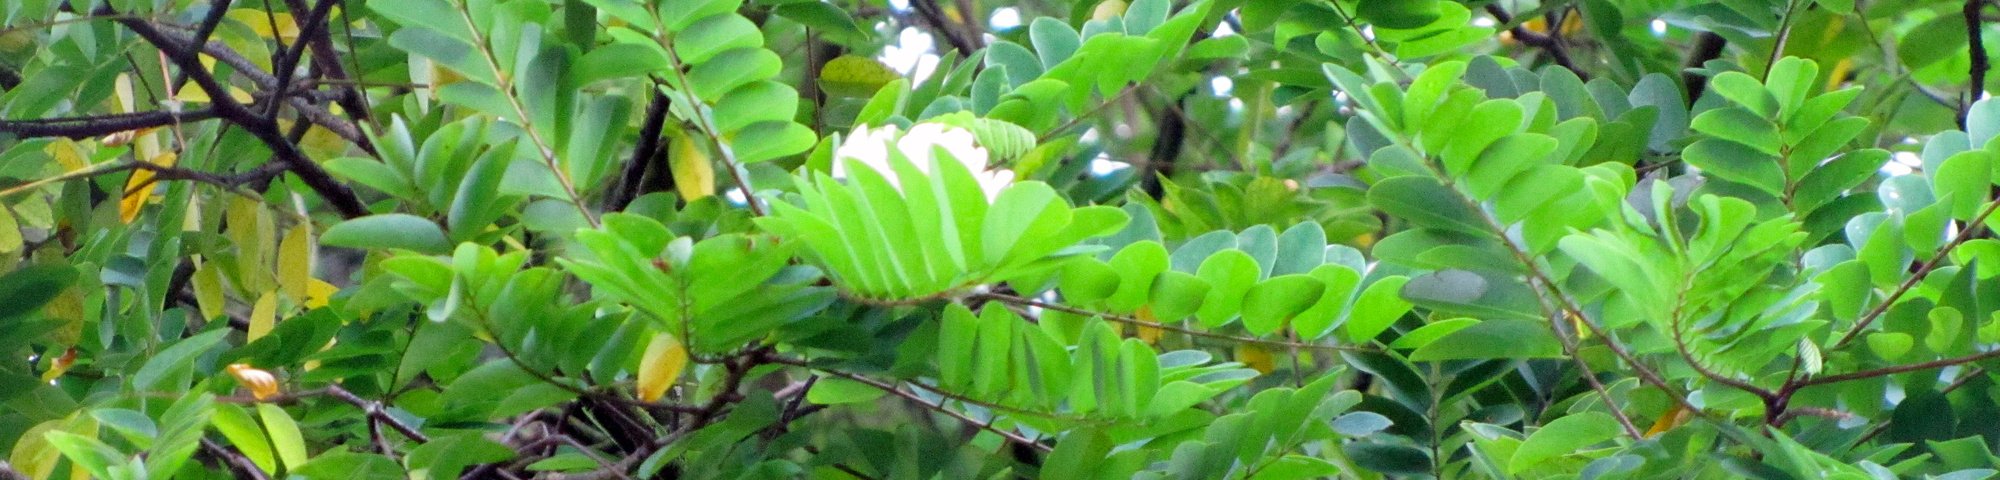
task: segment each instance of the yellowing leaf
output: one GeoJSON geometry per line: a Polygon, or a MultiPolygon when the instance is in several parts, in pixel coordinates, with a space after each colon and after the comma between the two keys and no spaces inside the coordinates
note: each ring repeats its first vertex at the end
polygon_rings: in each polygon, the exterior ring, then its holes
{"type": "Polygon", "coordinates": [[[282,291],[292,299],[302,302],[308,297],[311,277],[312,256],[311,233],[308,225],[301,223],[288,231],[280,243],[277,261],[278,284],[282,291]]]}
{"type": "Polygon", "coordinates": [[[82,287],[71,286],[59,294],[44,306],[43,312],[49,318],[64,321],[61,325],[49,334],[50,340],[57,345],[76,345],[81,337],[84,325],[84,297],[82,287]]]}
{"type": "Polygon", "coordinates": [[[659,333],[654,336],[643,355],[637,378],[638,395],[641,400],[650,402],[659,400],[679,376],[689,360],[685,347],[670,333],[659,333]]]}
{"type": "Polygon", "coordinates": [[[1122,15],[1128,6],[1127,2],[1120,0],[1105,0],[1094,7],[1091,14],[1091,20],[1108,20],[1115,16],[1122,15]]]}
{"type": "Polygon", "coordinates": [[[10,253],[19,249],[24,245],[18,222],[10,209],[0,206],[0,253],[10,253]]]}
{"type": "Polygon", "coordinates": [[[820,85],[827,94],[835,96],[854,97],[868,97],[874,95],[877,90],[902,76],[895,71],[875,58],[858,55],[844,55],[828,61],[823,67],[820,76],[820,85]]]}
{"type": "MultiPolygon", "coordinates": [[[[125,185],[120,204],[120,217],[122,222],[131,223],[151,198],[154,174],[151,170],[137,169],[132,172],[125,185]]],[[[165,166],[171,166],[175,164],[177,159],[177,154],[173,152],[166,152],[149,159],[150,163],[165,166]]]]}
{"type": "Polygon", "coordinates": [[[63,167],[66,172],[71,172],[87,168],[90,163],[87,156],[77,142],[68,138],[58,138],[43,148],[44,152],[49,154],[63,167]]]}
{"type": "Polygon", "coordinates": [[[54,359],[49,362],[49,369],[42,375],[41,380],[44,382],[51,382],[60,377],[73,365],[77,355],[77,351],[73,346],[65,350],[64,354],[54,359]]]}
{"type": "Polygon", "coordinates": [[[337,293],[339,288],[327,282],[314,278],[309,278],[306,294],[302,304],[308,309],[320,308],[326,306],[331,296],[337,293]]]}
{"type": "Polygon", "coordinates": [[[673,129],[668,132],[671,146],[669,161],[676,188],[685,200],[691,202],[698,199],[713,195],[715,191],[715,175],[712,158],[705,149],[694,141],[684,132],[678,129],[673,129]]]}
{"type": "Polygon", "coordinates": [[[29,195],[19,203],[13,205],[13,211],[19,223],[24,226],[31,228],[40,228],[47,229],[55,226],[52,208],[46,198],[40,195],[29,195]]]}
{"type": "Polygon", "coordinates": [[[279,393],[279,387],[275,376],[268,371],[255,368],[243,363],[230,364],[225,368],[239,383],[250,390],[255,398],[261,400],[279,393]]]}
{"type": "Polygon", "coordinates": [[[193,276],[192,283],[198,307],[204,319],[215,319],[225,314],[225,295],[221,269],[214,262],[201,262],[193,276]]]}
{"type": "MultiPolygon", "coordinates": [[[[1139,325],[1135,329],[1137,338],[1149,344],[1157,345],[1162,333],[1161,328],[1139,325]]],[[[1141,307],[1135,312],[1134,317],[1142,322],[1153,324],[1159,324],[1151,310],[1150,305],[1146,305],[1141,307]]]]}
{"type": "MultiPolygon", "coordinates": [[[[51,476],[61,457],[60,451],[47,442],[45,434],[54,431],[64,431],[74,433],[85,433],[93,439],[98,428],[95,418],[80,410],[63,419],[54,419],[46,421],[29,428],[20,436],[7,461],[15,471],[35,480],[45,480],[51,476]]],[[[86,469],[72,469],[78,471],[83,471],[87,473],[86,469]]]]}
{"type": "Polygon", "coordinates": [[[241,22],[249,27],[260,37],[267,39],[273,38],[273,25],[275,22],[277,35],[282,36],[282,40],[288,44],[297,38],[299,31],[297,23],[290,13],[278,13],[272,14],[262,10],[248,8],[232,9],[225,14],[228,18],[241,22]]]}
{"type": "Polygon", "coordinates": [[[224,215],[228,226],[225,233],[238,249],[237,273],[232,278],[245,295],[274,289],[273,268],[276,239],[275,220],[262,203],[239,196],[230,196],[230,204],[224,215]]]}
{"type": "Polygon", "coordinates": [[[277,310],[277,302],[276,291],[267,291],[261,295],[254,305],[248,323],[246,335],[246,340],[254,341],[269,333],[275,325],[277,310]]]}
{"type": "Polygon", "coordinates": [[[301,149],[310,157],[318,161],[323,161],[338,157],[346,151],[349,144],[341,137],[330,130],[315,125],[309,128],[300,142],[301,149]]]}
{"type": "Polygon", "coordinates": [[[1248,367],[1265,374],[1272,372],[1275,368],[1274,358],[1269,351],[1258,345],[1243,343],[1235,346],[1235,355],[1236,361],[1244,364],[1248,367]]]}

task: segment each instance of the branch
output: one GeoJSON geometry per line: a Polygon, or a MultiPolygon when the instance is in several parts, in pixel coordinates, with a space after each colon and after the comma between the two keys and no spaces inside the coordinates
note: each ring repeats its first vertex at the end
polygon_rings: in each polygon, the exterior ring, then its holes
{"type": "MultiPolygon", "coordinates": [[[[1584,81],[1590,80],[1589,74],[1574,63],[1560,39],[1553,35],[1538,33],[1516,24],[1508,32],[1523,44],[1543,49],[1549,53],[1553,62],[1571,71],[1584,81]]],[[[1488,3],[1484,9],[1500,24],[1509,24],[1513,22],[1513,17],[1496,3],[1488,3]]],[[[1551,32],[1560,31],[1561,25],[1550,25],[1551,32]]]]}
{"type": "Polygon", "coordinates": [[[861,375],[838,371],[822,370],[826,373],[873,387],[908,400],[930,410],[944,414],[969,425],[995,434],[1011,442],[1038,450],[1044,453],[1053,452],[1053,447],[1022,436],[1020,434],[994,427],[990,422],[983,422],[972,418],[949,408],[940,403],[932,403],[914,393],[906,391],[892,384],[861,375]]]}
{"type": "MultiPolygon", "coordinates": [[[[966,38],[966,33],[954,28],[956,24],[948,20],[936,0],[912,0],[908,3],[917,13],[919,18],[945,39],[947,44],[966,55],[968,55],[983,47],[977,37],[966,38]]],[[[971,12],[963,12],[969,16],[971,12]]]]}
{"type": "Polygon", "coordinates": [[[1983,42],[1983,27],[1980,11],[1988,0],[1966,0],[1963,9],[1963,14],[1968,40],[1970,62],[1969,73],[1971,85],[1966,98],[1961,102],[1957,117],[1957,123],[1961,129],[1965,129],[1972,104],[1981,99],[1985,91],[1985,82],[1987,73],[1990,68],[1989,61],[1983,42]]]}
{"type": "Polygon", "coordinates": [[[256,115],[232,97],[228,88],[211,75],[193,50],[184,48],[146,21],[127,18],[118,21],[156,47],[185,72],[209,95],[219,116],[243,127],[267,145],[272,151],[277,160],[282,162],[308,186],[338,211],[343,217],[354,218],[367,215],[368,211],[350,187],[337,181],[323,168],[304,154],[297,145],[286,140],[273,121],[256,115]]]}
{"type": "Polygon", "coordinates": [[[605,204],[605,211],[622,211],[641,194],[643,178],[648,166],[664,147],[662,132],[671,104],[671,99],[655,87],[639,131],[637,141],[632,155],[625,165],[616,188],[607,194],[605,204]]]}
{"type": "Polygon", "coordinates": [[[1687,57],[1682,66],[1684,72],[1682,78],[1687,90],[1687,105],[1692,106],[1706,90],[1708,77],[1688,70],[1702,68],[1709,61],[1720,58],[1726,44],[1726,38],[1712,32],[1702,32],[1696,36],[1695,45],[1689,52],[1687,57]]]}
{"type": "Polygon", "coordinates": [[[81,117],[17,120],[0,120],[0,133],[9,133],[21,138],[52,137],[63,137],[78,139],[104,136],[119,132],[171,126],[177,124],[203,121],[218,117],[213,109],[204,108],[180,112],[154,111],[81,117]]]}
{"type": "Polygon", "coordinates": [[[1967,241],[1976,237],[1976,233],[1985,228],[1985,220],[1995,212],[1996,208],[2000,208],[2000,202],[1990,202],[1966,223],[1963,228],[1949,241],[1939,248],[1936,255],[1921,265],[1903,282],[1882,301],[1857,320],[1854,326],[1827,348],[1836,349],[1844,345],[1860,334],[1862,330],[1882,315],[1904,295],[1922,281],[1925,276],[1942,264],[1953,250],[1967,241]]]}
{"type": "Polygon", "coordinates": [[[1994,350],[1965,356],[1943,359],[1927,362],[1894,366],[1830,376],[1807,379],[1798,383],[1799,387],[1827,384],[1896,374],[1963,364],[2000,356],[2000,350],[1994,350]]]}
{"type": "Polygon", "coordinates": [[[240,452],[231,449],[204,437],[200,439],[200,445],[208,453],[215,456],[251,480],[269,480],[268,474],[240,452]]]}
{"type": "Polygon", "coordinates": [[[408,438],[419,443],[428,443],[430,440],[428,436],[388,414],[381,403],[362,398],[337,385],[329,385],[325,390],[326,395],[334,397],[360,408],[370,417],[372,421],[387,425],[408,438]]]}

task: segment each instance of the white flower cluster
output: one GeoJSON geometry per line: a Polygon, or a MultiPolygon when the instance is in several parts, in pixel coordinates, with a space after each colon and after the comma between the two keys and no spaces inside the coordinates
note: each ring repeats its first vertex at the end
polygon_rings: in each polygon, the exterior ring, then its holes
{"type": "Polygon", "coordinates": [[[1001,191],[1015,180],[1015,173],[1006,169],[988,170],[989,152],[977,144],[975,135],[967,129],[936,123],[921,123],[915,125],[906,133],[891,125],[871,129],[866,125],[858,126],[834,152],[833,177],[846,179],[846,160],[850,159],[875,170],[900,189],[898,177],[891,164],[889,147],[890,143],[920,171],[930,174],[934,160],[933,153],[941,147],[951,158],[965,165],[977,179],[989,202],[995,199],[1001,191]]]}

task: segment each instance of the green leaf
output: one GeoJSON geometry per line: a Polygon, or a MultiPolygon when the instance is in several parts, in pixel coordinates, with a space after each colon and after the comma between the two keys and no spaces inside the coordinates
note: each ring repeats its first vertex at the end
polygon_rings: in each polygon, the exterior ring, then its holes
{"type": "Polygon", "coordinates": [[[1393,217],[1409,221],[1416,225],[1451,230],[1490,238],[1493,234],[1480,218],[1480,214],[1472,209],[1458,194],[1434,179],[1416,176],[1406,176],[1382,180],[1368,189],[1369,202],[1393,217]]]}
{"type": "Polygon", "coordinates": [[[772,121],[753,124],[738,133],[731,142],[737,161],[746,164],[764,161],[800,153],[812,148],[818,140],[817,136],[810,128],[791,121],[772,121]]]}
{"type": "Polygon", "coordinates": [[[1560,342],[1554,337],[1545,323],[1522,320],[1497,319],[1483,321],[1478,324],[1454,331],[1418,349],[1410,355],[1411,361],[1425,361],[1467,359],[1527,358],[1563,358],[1563,351],[1560,342]]]}
{"type": "MultiPolygon", "coordinates": [[[[683,64],[701,66],[723,52],[738,49],[758,49],[763,46],[764,37],[756,25],[745,17],[732,13],[722,13],[702,17],[673,37],[673,46],[676,57],[683,64]]],[[[676,4],[699,2],[672,2],[676,4]]],[[[726,11],[735,9],[728,6],[726,11]]],[[[726,1],[722,4],[734,3],[726,1]]]]}
{"type": "Polygon", "coordinates": [[[1688,146],[1683,152],[1683,158],[1688,164],[1701,169],[1705,174],[1754,187],[1774,196],[1783,196],[1786,186],[1786,175],[1773,156],[1764,154],[1749,146],[1735,142],[1717,139],[1705,139],[1688,146]]]}
{"type": "Polygon", "coordinates": [[[1910,334],[1902,332],[1876,332],[1865,336],[1866,342],[1871,352],[1881,359],[1892,361],[1898,360],[1910,351],[1915,344],[1914,338],[1910,334]]]}
{"type": "Polygon", "coordinates": [[[783,62],[776,53],[760,48],[737,48],[716,54],[711,60],[696,65],[687,75],[689,86],[695,95],[706,100],[720,100],[724,94],[741,86],[773,77],[781,71],[783,62]]]}
{"type": "Polygon", "coordinates": [[[1368,442],[1353,442],[1343,446],[1344,453],[1360,467],[1377,472],[1399,475],[1421,475],[1431,472],[1431,458],[1422,450],[1410,446],[1385,444],[1368,442]]]}
{"type": "Polygon", "coordinates": [[[1391,276],[1379,280],[1368,286],[1355,301],[1346,323],[1346,333],[1349,340],[1356,343],[1366,343],[1371,341],[1411,309],[1412,304],[1400,297],[1398,292],[1410,278],[1401,276],[1391,276]]]}
{"type": "Polygon", "coordinates": [[[462,473],[466,466],[504,461],[515,457],[515,451],[511,448],[488,439],[482,433],[470,432],[435,436],[431,442],[418,446],[409,453],[405,460],[409,469],[428,469],[433,478],[456,477],[462,473]]]}
{"type": "Polygon", "coordinates": [[[1745,108],[1717,108],[1705,112],[1694,119],[1690,127],[1708,135],[1746,145],[1766,154],[1775,156],[1781,154],[1782,141],[1776,127],[1767,119],[1745,108]]]}
{"type": "Polygon", "coordinates": [[[362,249],[405,249],[427,254],[445,254],[453,247],[437,224],[417,216],[397,213],[366,216],[346,221],[329,228],[320,236],[320,243],[324,245],[362,249]]]}
{"type": "Polygon", "coordinates": [[[225,334],[232,333],[227,328],[206,332],[178,341],[154,354],[139,370],[132,375],[132,385],[135,391],[144,392],[164,391],[171,392],[185,391],[186,381],[162,383],[171,375],[185,380],[197,359],[221,341],[225,334]]]}
{"type": "Polygon", "coordinates": [[[1992,186],[1992,153],[1982,150],[1972,150],[1951,156],[1936,171],[1929,174],[1936,198],[1953,198],[1953,204],[1950,208],[1952,217],[1961,220],[1968,220],[1977,213],[1987,197],[1987,192],[1992,186]]]}
{"type": "Polygon", "coordinates": [[[670,72],[672,67],[660,49],[656,46],[633,43],[612,43],[595,48],[583,55],[576,65],[571,68],[574,85],[587,85],[601,80],[670,72]]]}
{"type": "Polygon", "coordinates": [[[8,299],[0,302],[0,320],[7,320],[37,312],[69,286],[78,276],[75,268],[63,265],[43,264],[34,264],[21,267],[0,277],[0,298],[8,299]]]}
{"type": "Polygon", "coordinates": [[[213,405],[212,425],[229,440],[229,444],[234,447],[264,471],[271,472],[277,471],[276,459],[269,439],[251,416],[242,407],[232,404],[218,403],[213,405]]]}
{"type": "Polygon", "coordinates": [[[1354,13],[1361,19],[1383,28],[1400,29],[1414,29],[1428,25],[1440,18],[1439,0],[1361,0],[1354,13]]]}
{"type": "Polygon", "coordinates": [[[1036,52],[1038,52],[1042,67],[1046,69],[1051,68],[1072,56],[1080,45],[1082,40],[1078,33],[1067,24],[1052,17],[1038,17],[1030,25],[1030,40],[1036,52]]]}
{"type": "Polygon", "coordinates": [[[1740,72],[1731,71],[1718,74],[1709,81],[1709,88],[1738,105],[1764,118],[1771,118],[1777,116],[1779,109],[1779,103],[1776,97],[1759,81],[1753,76],[1740,72]]]}
{"type": "Polygon", "coordinates": [[[1273,277],[1250,288],[1244,297],[1242,315],[1245,327],[1252,333],[1260,336],[1276,332],[1295,316],[1318,302],[1326,284],[1311,276],[1303,274],[1292,274],[1273,277]]]}
{"type": "Polygon", "coordinates": [[[1201,278],[1192,274],[1170,270],[1161,272],[1153,282],[1151,290],[1152,312],[1160,322],[1176,322],[1196,313],[1210,293],[1212,286],[1201,278]]]}
{"type": "Polygon", "coordinates": [[[1508,474],[1518,474],[1547,460],[1572,453],[1582,448],[1612,439],[1621,433],[1616,419],[1605,413],[1593,411],[1566,416],[1555,420],[1537,430],[1518,447],[1508,464],[1508,474]]]}
{"type": "Polygon", "coordinates": [[[1480,323],[1481,321],[1469,318],[1454,318],[1438,321],[1418,328],[1397,338],[1389,347],[1399,349],[1411,349],[1423,347],[1449,334],[1480,323]]]}
{"type": "Polygon", "coordinates": [[[275,449],[278,458],[285,467],[294,469],[307,462],[308,453],[298,425],[286,411],[276,405],[267,403],[258,403],[257,408],[261,419],[275,449]]]}
{"type": "Polygon", "coordinates": [[[1237,317],[1245,301],[1245,296],[1258,280],[1259,268],[1255,259],[1241,250],[1227,249],[1208,257],[1197,271],[1195,275],[1212,287],[1202,301],[1197,316],[1204,326],[1213,327],[1222,325],[1237,317]]]}

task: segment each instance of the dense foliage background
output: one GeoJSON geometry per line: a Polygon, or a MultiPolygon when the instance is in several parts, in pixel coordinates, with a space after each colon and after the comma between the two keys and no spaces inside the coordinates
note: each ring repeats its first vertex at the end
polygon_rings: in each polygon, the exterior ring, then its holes
{"type": "Polygon", "coordinates": [[[1985,100],[2000,8],[1985,0],[1024,0],[107,0],[0,1],[0,363],[0,478],[899,478],[1991,478],[1999,467],[2000,227],[2000,103],[1985,100]]]}

